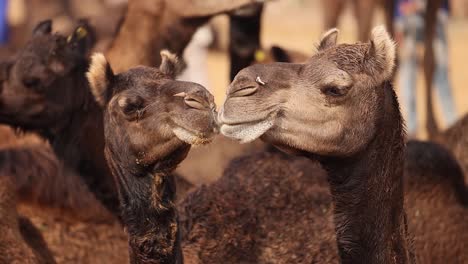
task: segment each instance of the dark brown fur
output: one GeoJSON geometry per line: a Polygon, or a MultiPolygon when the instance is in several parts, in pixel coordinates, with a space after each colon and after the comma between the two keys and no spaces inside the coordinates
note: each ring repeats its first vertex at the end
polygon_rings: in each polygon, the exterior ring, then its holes
{"type": "Polygon", "coordinates": [[[467,135],[468,127],[468,114],[466,114],[453,125],[441,134],[436,140],[450,149],[459,162],[464,173],[465,179],[465,185],[468,184],[468,133],[467,135]]]}
{"type": "MultiPolygon", "coordinates": [[[[56,156],[60,159],[58,172],[63,177],[71,177],[60,182],[76,182],[75,178],[79,176],[98,199],[102,201],[109,210],[117,214],[118,203],[112,177],[105,162],[103,152],[103,142],[102,113],[88,89],[86,80],[84,75],[88,66],[86,54],[90,47],[91,29],[85,24],[79,25],[76,30],[68,39],[64,36],[51,33],[52,26],[50,21],[44,21],[37,26],[32,38],[11,63],[2,66],[5,73],[2,90],[0,96],[0,121],[19,128],[23,130],[36,132],[48,140],[56,156]]],[[[57,198],[53,202],[48,198],[43,199],[63,207],[70,204],[65,201],[79,198],[71,198],[73,192],[62,191],[61,193],[51,194],[44,193],[44,195],[57,198]]],[[[49,175],[51,179],[56,179],[53,175],[49,175]]],[[[38,180],[33,177],[27,180],[38,180]]],[[[79,187],[76,194],[80,193],[79,187]]],[[[51,183],[52,180],[43,183],[51,183]]]]}
{"type": "Polygon", "coordinates": [[[338,263],[338,257],[333,222],[332,197],[329,193],[325,173],[317,162],[312,162],[304,158],[290,157],[274,149],[273,151],[255,154],[235,159],[217,182],[200,188],[190,195],[180,207],[183,251],[187,263],[338,263]]]}
{"type": "Polygon", "coordinates": [[[41,235],[34,225],[26,218],[19,216],[16,210],[16,197],[14,181],[8,175],[2,174],[0,178],[0,231],[2,235],[0,237],[0,263],[29,263],[33,264],[40,263],[55,263],[51,253],[47,247],[41,235]]]}
{"type": "Polygon", "coordinates": [[[17,136],[9,127],[1,126],[0,131],[5,141],[0,144],[0,174],[14,176],[13,180],[20,202],[31,203],[67,211],[76,218],[84,220],[104,218],[109,217],[106,213],[107,212],[97,200],[82,181],[80,177],[74,173],[65,169],[57,158],[53,150],[48,144],[38,137],[32,134],[25,134],[21,136],[17,136]]]}
{"type": "Polygon", "coordinates": [[[468,197],[466,188],[463,182],[463,173],[458,163],[451,153],[443,147],[434,143],[409,141],[405,161],[405,205],[408,216],[408,223],[409,229],[413,236],[417,263],[462,263],[468,259],[466,248],[468,247],[468,224],[466,220],[468,216],[468,197]]]}

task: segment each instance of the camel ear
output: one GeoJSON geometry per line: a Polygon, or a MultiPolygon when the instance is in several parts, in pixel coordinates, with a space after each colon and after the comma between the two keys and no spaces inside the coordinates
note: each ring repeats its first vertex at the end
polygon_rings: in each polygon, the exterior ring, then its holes
{"type": "Polygon", "coordinates": [[[273,57],[274,61],[279,62],[291,62],[291,59],[287,51],[284,49],[278,46],[272,46],[270,50],[271,53],[273,57]]]}
{"type": "Polygon", "coordinates": [[[50,34],[52,30],[52,21],[49,19],[50,20],[46,20],[39,22],[33,30],[33,36],[43,35],[50,34]]]}
{"type": "Polygon", "coordinates": [[[96,38],[94,30],[89,24],[87,20],[81,19],[83,20],[80,20],[78,25],[75,29],[72,34],[68,36],[67,41],[70,44],[75,45],[78,50],[81,54],[87,54],[91,49],[94,45],[96,41],[96,38]]]}
{"type": "Polygon", "coordinates": [[[159,66],[160,71],[174,79],[182,70],[182,64],[179,60],[176,55],[172,53],[167,50],[162,50],[160,54],[162,59],[162,61],[160,67],[159,66]]]}
{"type": "Polygon", "coordinates": [[[374,62],[372,68],[373,74],[380,81],[387,80],[392,76],[395,66],[396,51],[395,42],[391,38],[384,26],[377,26],[372,30],[369,50],[366,55],[366,60],[374,62]]]}
{"type": "Polygon", "coordinates": [[[92,57],[90,66],[86,74],[90,87],[91,91],[94,96],[97,103],[102,107],[106,106],[111,96],[111,87],[113,80],[115,76],[112,70],[110,65],[102,53],[95,53],[92,57]]]}
{"type": "Polygon", "coordinates": [[[320,51],[325,50],[332,47],[336,45],[338,36],[339,30],[335,28],[333,28],[329,30],[322,35],[320,42],[317,49],[320,51]]]}

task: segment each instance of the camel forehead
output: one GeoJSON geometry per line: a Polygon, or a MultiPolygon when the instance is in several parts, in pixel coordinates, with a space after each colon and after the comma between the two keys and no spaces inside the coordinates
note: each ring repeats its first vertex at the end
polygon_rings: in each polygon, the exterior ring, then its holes
{"type": "Polygon", "coordinates": [[[309,60],[309,63],[313,63],[317,59],[324,59],[329,61],[333,63],[340,69],[346,71],[350,73],[359,73],[363,71],[363,63],[366,63],[365,58],[370,48],[370,43],[357,43],[355,44],[340,44],[334,47],[330,48],[318,53],[309,60]]]}
{"type": "Polygon", "coordinates": [[[21,55],[25,55],[36,54],[41,56],[48,55],[52,55],[48,53],[53,51],[66,46],[66,41],[65,37],[58,35],[46,35],[44,36],[38,36],[33,38],[26,46],[21,53],[21,55]]]}
{"type": "Polygon", "coordinates": [[[155,89],[170,80],[166,76],[157,69],[149,67],[142,66],[138,66],[123,73],[121,73],[116,77],[115,84],[118,88],[118,90],[124,90],[129,89],[138,90],[145,89],[149,87],[155,89]]]}

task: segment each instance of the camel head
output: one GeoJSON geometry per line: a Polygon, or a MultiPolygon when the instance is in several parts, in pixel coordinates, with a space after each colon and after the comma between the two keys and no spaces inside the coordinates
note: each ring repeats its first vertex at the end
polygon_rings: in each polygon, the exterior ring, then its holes
{"type": "Polygon", "coordinates": [[[82,80],[87,66],[86,54],[92,47],[94,40],[91,28],[84,22],[80,23],[69,37],[52,33],[52,21],[44,21],[37,25],[30,40],[14,59],[0,64],[0,79],[2,83],[0,90],[0,121],[16,126],[39,128],[54,125],[63,115],[68,114],[81,102],[77,99],[79,91],[75,91],[78,73],[81,69],[82,80]]]}
{"type": "Polygon", "coordinates": [[[175,76],[179,73],[181,66],[176,56],[166,51],[161,51],[162,62],[159,68],[139,66],[115,75],[105,57],[100,53],[93,55],[91,65],[87,75],[91,90],[97,102],[105,109],[104,120],[106,143],[106,148],[114,154],[118,154],[122,160],[130,160],[138,165],[146,166],[159,164],[170,156],[171,164],[176,165],[185,157],[191,145],[196,145],[208,143],[214,135],[215,121],[215,106],[213,96],[201,85],[189,82],[176,81],[175,76]],[[172,154],[178,154],[174,158],[172,154]]]}
{"type": "Polygon", "coordinates": [[[395,46],[386,30],[381,26],[373,29],[371,40],[367,43],[345,44],[337,44],[338,29],[331,29],[323,35],[318,46],[318,51],[305,64],[279,63],[253,65],[239,72],[229,87],[225,101],[218,118],[221,133],[242,142],[247,142],[260,138],[286,150],[303,151],[321,155],[333,155],[344,156],[359,152],[375,135],[375,123],[379,116],[377,110],[383,90],[384,83],[390,79],[393,73],[395,56],[395,46]]]}

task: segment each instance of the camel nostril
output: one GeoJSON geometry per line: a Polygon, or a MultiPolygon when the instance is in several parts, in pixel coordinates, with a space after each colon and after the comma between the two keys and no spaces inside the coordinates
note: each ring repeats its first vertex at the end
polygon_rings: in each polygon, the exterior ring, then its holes
{"type": "Polygon", "coordinates": [[[27,77],[22,80],[24,86],[29,87],[35,87],[39,85],[40,83],[40,79],[36,77],[27,77]]]}

